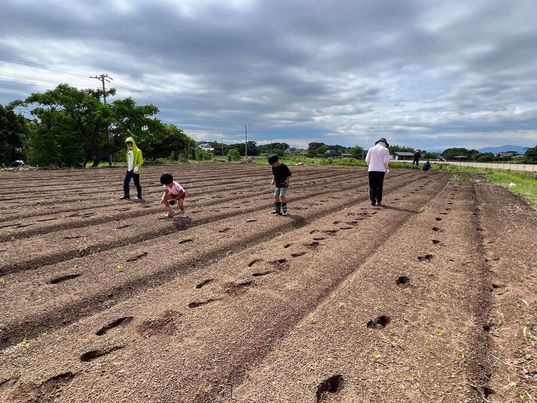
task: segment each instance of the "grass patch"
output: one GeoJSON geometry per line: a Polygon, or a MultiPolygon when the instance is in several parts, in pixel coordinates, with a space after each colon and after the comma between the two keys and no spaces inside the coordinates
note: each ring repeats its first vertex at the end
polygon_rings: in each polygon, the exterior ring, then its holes
{"type": "Polygon", "coordinates": [[[534,206],[537,207],[537,173],[533,172],[521,172],[509,171],[491,170],[487,174],[487,178],[488,182],[496,184],[506,188],[513,192],[518,194],[534,206]]]}
{"type": "Polygon", "coordinates": [[[519,194],[522,198],[535,207],[537,207],[537,172],[530,172],[503,170],[497,169],[468,167],[446,164],[432,164],[431,170],[436,171],[442,171],[455,173],[453,180],[460,182],[468,182],[476,179],[480,179],[485,182],[501,186],[515,193],[519,194]]]}

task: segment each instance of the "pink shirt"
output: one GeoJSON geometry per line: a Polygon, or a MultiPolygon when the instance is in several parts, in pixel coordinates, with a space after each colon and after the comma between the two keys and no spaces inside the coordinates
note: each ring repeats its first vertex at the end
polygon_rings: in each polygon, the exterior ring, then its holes
{"type": "Polygon", "coordinates": [[[388,149],[379,143],[373,147],[369,149],[366,158],[366,162],[368,165],[368,171],[372,171],[385,172],[386,170],[385,164],[388,164],[390,160],[390,155],[388,149]]]}
{"type": "Polygon", "coordinates": [[[174,181],[172,183],[167,185],[163,185],[164,190],[168,190],[168,193],[173,196],[178,196],[184,193],[184,189],[178,182],[174,181]]]}

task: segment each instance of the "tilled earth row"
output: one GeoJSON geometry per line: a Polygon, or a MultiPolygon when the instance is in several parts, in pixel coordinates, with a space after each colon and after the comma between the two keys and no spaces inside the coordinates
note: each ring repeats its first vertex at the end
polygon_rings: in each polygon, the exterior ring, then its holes
{"type": "MultiPolygon", "coordinates": [[[[384,207],[373,207],[368,204],[366,171],[353,169],[296,167],[290,193],[290,217],[270,216],[270,188],[259,166],[225,166],[244,176],[245,198],[230,193],[241,185],[215,186],[187,201],[191,219],[158,220],[161,211],[81,226],[51,229],[49,234],[35,232],[1,242],[2,259],[0,322],[0,401],[122,401],[126,402],[255,401],[305,402],[336,401],[513,401],[534,398],[536,247],[520,250],[526,235],[536,232],[535,210],[508,192],[492,187],[454,182],[447,175],[398,170],[386,178],[384,207]],[[84,240],[85,253],[72,254],[80,249],[77,239],[84,240]],[[140,233],[135,238],[117,227],[140,233]],[[36,253],[23,253],[34,244],[36,253]],[[503,251],[508,247],[519,250],[508,253],[503,251]]],[[[217,176],[220,166],[201,165],[199,171],[189,171],[200,178],[217,176]]]]}

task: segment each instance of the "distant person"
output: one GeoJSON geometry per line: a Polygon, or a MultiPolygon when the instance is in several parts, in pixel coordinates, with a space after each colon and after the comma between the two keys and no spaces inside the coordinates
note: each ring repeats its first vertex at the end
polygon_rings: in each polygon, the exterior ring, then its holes
{"type": "Polygon", "coordinates": [[[383,191],[383,183],[385,174],[389,173],[389,165],[390,155],[388,150],[389,144],[385,138],[381,138],[375,142],[375,146],[368,150],[365,160],[368,166],[369,186],[369,193],[372,207],[376,205],[381,206],[383,191]]]}
{"type": "Polygon", "coordinates": [[[423,171],[427,171],[430,170],[431,166],[430,162],[429,161],[425,161],[427,162],[423,165],[423,171]]]}
{"type": "Polygon", "coordinates": [[[160,182],[163,185],[164,191],[161,201],[165,208],[167,217],[171,219],[174,215],[174,211],[172,206],[177,203],[178,207],[181,212],[181,217],[186,217],[184,205],[184,201],[186,193],[183,187],[177,182],[173,180],[173,175],[166,173],[161,175],[160,182]]]}
{"type": "Polygon", "coordinates": [[[275,200],[272,214],[276,214],[286,216],[288,215],[287,204],[287,200],[285,196],[287,193],[289,185],[289,179],[292,174],[288,167],[284,164],[279,162],[279,157],[276,155],[272,155],[268,157],[268,162],[271,166],[273,175],[272,183],[275,187],[274,196],[275,200]]]}
{"type": "Polygon", "coordinates": [[[414,154],[413,157],[413,161],[412,166],[413,168],[415,163],[416,168],[419,168],[419,161],[422,155],[421,150],[419,149],[417,149],[414,154]]]}
{"type": "Polygon", "coordinates": [[[143,163],[143,159],[142,152],[136,145],[135,140],[131,137],[127,137],[125,141],[127,148],[126,158],[127,162],[127,172],[124,181],[124,195],[120,199],[126,200],[130,199],[130,194],[129,190],[131,177],[132,178],[136,187],[137,191],[137,200],[142,200],[142,191],[140,181],[141,167],[143,163]]]}

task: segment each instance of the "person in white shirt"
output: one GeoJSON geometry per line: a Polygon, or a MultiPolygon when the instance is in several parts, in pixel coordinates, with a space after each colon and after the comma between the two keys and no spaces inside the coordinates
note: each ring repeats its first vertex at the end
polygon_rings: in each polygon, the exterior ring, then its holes
{"type": "Polygon", "coordinates": [[[375,142],[375,146],[368,150],[365,160],[368,166],[369,186],[369,193],[372,207],[376,205],[381,206],[383,190],[383,183],[385,174],[389,173],[389,165],[390,155],[388,150],[389,144],[385,138],[381,138],[375,142]]]}

